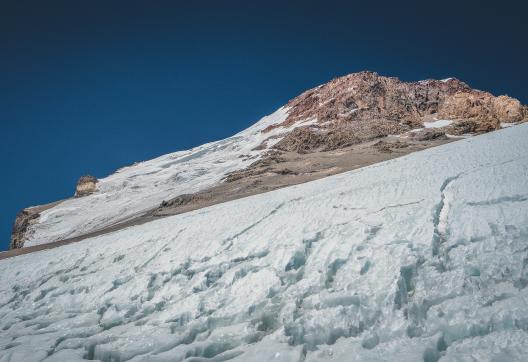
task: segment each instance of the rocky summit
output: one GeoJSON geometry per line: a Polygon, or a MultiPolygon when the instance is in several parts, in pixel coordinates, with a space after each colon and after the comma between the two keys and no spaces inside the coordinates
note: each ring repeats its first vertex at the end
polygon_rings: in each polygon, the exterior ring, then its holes
{"type": "Polygon", "coordinates": [[[460,135],[468,133],[483,133],[501,128],[501,122],[506,123],[520,122],[528,118],[528,108],[515,99],[507,96],[496,97],[489,93],[473,89],[463,82],[454,78],[442,80],[427,80],[416,82],[403,82],[397,78],[381,76],[374,72],[360,72],[337,78],[325,84],[307,91],[288,102],[288,117],[281,123],[269,126],[264,132],[278,127],[299,126],[274,146],[278,149],[289,150],[304,153],[316,150],[332,150],[390,135],[401,135],[417,128],[423,128],[425,123],[437,120],[451,120],[449,126],[443,127],[445,132],[454,135],[460,135]],[[308,122],[312,124],[305,126],[301,125],[308,122]]]}

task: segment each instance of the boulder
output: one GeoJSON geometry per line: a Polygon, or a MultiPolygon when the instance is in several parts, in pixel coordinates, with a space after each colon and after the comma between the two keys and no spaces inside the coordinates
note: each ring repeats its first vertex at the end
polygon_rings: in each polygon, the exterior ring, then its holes
{"type": "Polygon", "coordinates": [[[79,180],[76,187],[75,197],[81,197],[89,195],[97,191],[97,182],[98,182],[97,178],[96,178],[92,176],[88,175],[86,176],[82,176],[79,180]]]}

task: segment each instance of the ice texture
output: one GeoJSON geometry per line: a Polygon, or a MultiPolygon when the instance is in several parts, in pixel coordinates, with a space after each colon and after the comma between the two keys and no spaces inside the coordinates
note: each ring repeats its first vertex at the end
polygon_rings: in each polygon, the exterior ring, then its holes
{"type": "Polygon", "coordinates": [[[528,353],[528,125],[521,125],[463,140],[342,174],[174,216],[69,245],[0,261],[0,362],[13,361],[213,361],[524,361],[528,353]]]}

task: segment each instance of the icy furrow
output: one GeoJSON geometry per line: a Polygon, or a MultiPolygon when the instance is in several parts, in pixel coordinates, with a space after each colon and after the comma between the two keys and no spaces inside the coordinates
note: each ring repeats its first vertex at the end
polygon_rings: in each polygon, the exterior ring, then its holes
{"type": "Polygon", "coordinates": [[[63,247],[0,261],[0,361],[74,361],[83,359],[106,361],[324,361],[399,361],[504,360],[521,361],[528,352],[528,184],[528,125],[520,125],[331,177],[182,214],[63,247]]]}

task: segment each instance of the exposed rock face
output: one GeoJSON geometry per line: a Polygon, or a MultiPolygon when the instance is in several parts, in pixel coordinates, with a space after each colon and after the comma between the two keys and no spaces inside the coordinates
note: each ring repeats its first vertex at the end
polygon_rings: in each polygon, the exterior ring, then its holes
{"type": "Polygon", "coordinates": [[[505,96],[495,97],[488,93],[472,90],[468,92],[459,92],[447,97],[439,109],[438,114],[440,118],[451,119],[468,119],[509,122],[517,122],[523,120],[524,116],[524,111],[522,106],[518,100],[505,96]]]}
{"type": "MultiPolygon", "coordinates": [[[[335,79],[323,85],[310,90],[291,100],[286,106],[290,108],[288,117],[283,123],[270,126],[264,132],[279,127],[316,120],[316,124],[302,128],[296,128],[275,145],[276,149],[305,153],[317,150],[331,150],[389,135],[403,134],[414,128],[424,127],[424,121],[435,119],[446,119],[454,121],[449,131],[454,134],[486,132],[500,128],[500,122],[520,122],[528,118],[527,108],[521,105],[518,100],[505,96],[496,97],[489,93],[475,90],[459,80],[452,78],[444,80],[429,80],[417,82],[403,82],[396,78],[380,76],[373,72],[360,72],[335,79]]],[[[421,136],[434,136],[431,131],[421,136]]]]}
{"type": "Polygon", "coordinates": [[[82,176],[77,183],[75,197],[80,197],[88,195],[94,193],[97,189],[96,185],[98,181],[97,178],[96,178],[92,176],[88,175],[86,176],[82,176]]]}
{"type": "Polygon", "coordinates": [[[275,149],[287,151],[294,151],[300,153],[308,153],[316,151],[329,151],[346,147],[363,142],[393,134],[400,134],[410,129],[395,122],[383,120],[378,120],[375,122],[352,122],[349,124],[344,123],[332,127],[312,126],[302,127],[296,128],[285,136],[281,141],[274,145],[275,149]]]}
{"type": "Polygon", "coordinates": [[[273,168],[269,166],[275,165],[281,163],[285,161],[283,157],[281,156],[281,152],[276,150],[271,150],[263,154],[261,158],[249,165],[246,169],[234,171],[235,172],[228,173],[224,179],[225,182],[233,182],[244,178],[261,175],[268,172],[273,168]]]}
{"type": "Polygon", "coordinates": [[[10,245],[10,249],[14,249],[23,247],[27,230],[31,224],[37,222],[40,215],[36,210],[29,208],[28,209],[24,209],[17,214],[15,222],[13,226],[11,240],[10,245]]]}
{"type": "Polygon", "coordinates": [[[468,119],[466,120],[461,120],[447,127],[447,133],[454,135],[459,135],[475,133],[484,133],[492,131],[500,128],[500,123],[498,120],[486,119],[479,120],[473,119],[468,119]]]}
{"type": "Polygon", "coordinates": [[[381,152],[386,153],[391,153],[397,150],[409,147],[411,145],[408,143],[399,141],[395,142],[379,141],[372,146],[376,149],[381,152]]]}
{"type": "MultiPolygon", "coordinates": [[[[38,223],[41,213],[61,202],[59,201],[54,203],[50,204],[27,208],[24,209],[17,214],[12,230],[10,249],[22,248],[25,241],[32,235],[31,225],[38,223]]],[[[96,185],[98,181],[94,176],[82,176],[79,180],[76,187],[75,197],[82,197],[91,194],[97,190],[96,185]]]]}
{"type": "Polygon", "coordinates": [[[186,205],[196,200],[196,195],[194,194],[182,194],[171,200],[167,200],[162,202],[160,206],[162,207],[177,206],[181,206],[186,205]]]}
{"type": "Polygon", "coordinates": [[[26,208],[20,211],[17,215],[12,230],[10,245],[10,249],[22,248],[25,242],[32,234],[31,230],[31,226],[39,222],[40,214],[46,210],[47,210],[60,203],[62,201],[58,201],[53,203],[37,206],[26,208]]]}

